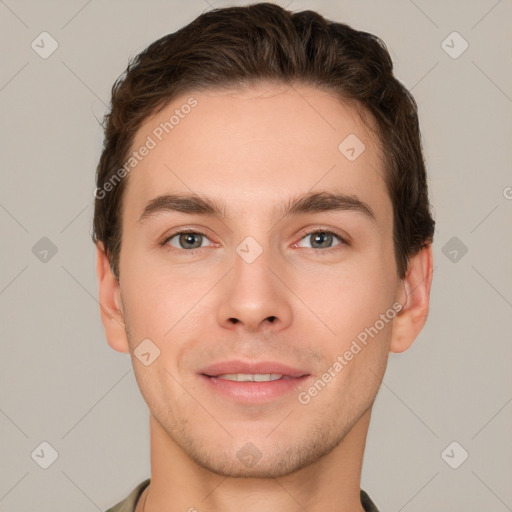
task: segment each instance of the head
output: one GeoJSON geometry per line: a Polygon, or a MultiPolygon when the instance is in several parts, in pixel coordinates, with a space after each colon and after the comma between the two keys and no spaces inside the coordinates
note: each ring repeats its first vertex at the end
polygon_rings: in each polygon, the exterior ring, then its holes
{"type": "Polygon", "coordinates": [[[106,116],[104,149],[98,164],[93,237],[98,249],[98,273],[102,314],[108,341],[114,349],[132,354],[135,373],[142,393],[161,429],[195,461],[213,471],[234,476],[278,476],[313,462],[334,449],[370,409],[383,376],[389,351],[401,352],[410,346],[426,321],[431,278],[434,221],[431,216],[416,104],[411,94],[393,75],[392,62],[383,42],[375,36],[325,19],[313,11],[293,13],[268,3],[207,11],[181,30],[157,40],[135,58],[113,86],[110,113],[106,116]],[[289,394],[266,404],[238,404],[214,394],[202,380],[201,371],[211,364],[233,359],[279,361],[303,370],[310,377],[298,385],[292,402],[289,394]],[[235,455],[249,441],[263,454],[256,467],[245,467],[235,455]],[[158,355],[150,365],[143,365],[133,352],[147,338],[158,355]],[[272,431],[293,407],[287,427],[272,431]],[[204,411],[206,404],[215,406],[215,419],[204,411]],[[197,234],[175,235],[179,230],[197,234]]]}

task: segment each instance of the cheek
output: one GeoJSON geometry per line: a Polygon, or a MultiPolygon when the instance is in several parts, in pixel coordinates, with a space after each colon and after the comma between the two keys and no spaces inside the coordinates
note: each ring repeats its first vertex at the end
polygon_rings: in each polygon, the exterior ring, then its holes
{"type": "Polygon", "coordinates": [[[131,287],[127,290],[124,290],[123,299],[126,315],[130,323],[131,333],[135,337],[134,342],[140,342],[139,338],[143,339],[148,338],[154,340],[160,346],[160,341],[175,322],[172,312],[173,306],[176,302],[171,293],[161,293],[161,290],[150,287],[150,283],[146,282],[147,288],[141,286],[131,287]]]}
{"type": "MultiPolygon", "coordinates": [[[[313,272],[296,273],[291,289],[297,290],[297,294],[309,309],[308,318],[317,325],[318,329],[324,330],[327,335],[329,330],[337,343],[341,345],[351,340],[366,328],[374,325],[377,320],[391,308],[395,300],[395,291],[398,282],[393,265],[381,257],[373,256],[351,262],[336,269],[327,267],[321,268],[317,266],[313,272]]],[[[304,309],[301,304],[297,302],[297,309],[304,309]]]]}
{"type": "MultiPolygon", "coordinates": [[[[309,323],[308,330],[334,334],[337,339],[350,340],[362,330],[371,325],[393,304],[396,287],[396,271],[392,244],[386,244],[384,236],[379,243],[374,243],[373,247],[347,253],[346,259],[333,264],[302,260],[295,261],[283,267],[283,278],[293,292],[288,295],[279,289],[275,290],[295,309],[297,324],[309,323]]],[[[208,300],[202,301],[226,269],[220,262],[193,262],[188,269],[185,265],[156,265],[140,247],[127,241],[123,254],[122,295],[130,325],[139,343],[144,338],[163,339],[173,336],[172,328],[177,332],[201,311],[217,307],[222,299],[222,283],[217,289],[219,293],[215,304],[208,300]]],[[[202,324],[200,315],[196,329],[202,324]]],[[[166,259],[158,257],[159,262],[166,259]]]]}
{"type": "Polygon", "coordinates": [[[158,339],[162,339],[174,325],[190,311],[198,301],[208,290],[208,284],[205,280],[192,278],[189,272],[178,272],[168,268],[164,273],[154,266],[138,263],[145,261],[142,257],[138,260],[134,256],[131,261],[127,258],[125,266],[125,280],[121,279],[122,294],[126,312],[133,330],[139,336],[158,339]]]}
{"type": "Polygon", "coordinates": [[[129,284],[123,292],[126,316],[130,329],[129,343],[133,352],[143,340],[149,339],[157,347],[154,352],[159,355],[149,367],[143,367],[138,361],[134,360],[134,366],[142,366],[139,372],[154,382],[149,389],[152,394],[159,386],[158,382],[165,382],[173,388],[173,380],[165,373],[166,369],[174,375],[179,373],[183,364],[183,351],[199,353],[194,347],[194,340],[202,339],[201,333],[211,331],[216,327],[212,321],[215,317],[214,306],[207,300],[200,300],[205,298],[214,283],[199,276],[195,279],[177,274],[157,277],[146,271],[143,275],[131,275],[129,284]]]}

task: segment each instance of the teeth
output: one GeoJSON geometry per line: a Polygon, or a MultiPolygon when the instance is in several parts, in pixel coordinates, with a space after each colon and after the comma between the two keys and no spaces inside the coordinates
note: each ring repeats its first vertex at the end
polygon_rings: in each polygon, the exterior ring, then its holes
{"type": "Polygon", "coordinates": [[[226,380],[242,382],[265,382],[277,380],[281,379],[284,376],[280,374],[223,374],[216,377],[221,378],[226,380]]]}

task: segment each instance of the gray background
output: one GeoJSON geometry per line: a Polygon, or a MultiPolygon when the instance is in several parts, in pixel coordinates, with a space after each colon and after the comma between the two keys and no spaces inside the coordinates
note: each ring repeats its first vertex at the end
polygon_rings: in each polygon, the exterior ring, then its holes
{"type": "MultiPolygon", "coordinates": [[[[134,377],[129,356],[112,351],[105,341],[97,300],[94,247],[90,239],[95,169],[102,144],[101,120],[109,100],[110,88],[129,60],[152,41],[187,24],[205,9],[237,4],[220,1],[29,1],[0,0],[0,93],[1,143],[0,224],[2,242],[0,280],[1,333],[0,360],[0,510],[12,512],[70,510],[89,512],[104,510],[126,496],[137,483],[150,475],[148,413],[134,377]],[[60,46],[45,60],[30,45],[46,30],[60,46]],[[58,452],[58,458],[47,470],[39,466],[52,457],[43,440],[58,452]],[[57,248],[56,254],[41,252],[48,244],[47,237],[57,248]]],[[[512,511],[512,386],[510,329],[512,308],[511,213],[512,2],[508,0],[454,1],[284,1],[279,4],[292,10],[315,9],[327,17],[376,34],[387,43],[400,80],[411,89],[418,103],[435,217],[435,270],[428,323],[409,352],[390,355],[388,370],[375,403],[361,482],[383,512],[469,511],[512,511]],[[458,58],[451,58],[441,43],[455,30],[470,44],[458,58]],[[461,463],[464,449],[470,456],[456,470],[449,466],[461,463]],[[455,440],[459,445],[444,451],[455,440]]],[[[461,50],[462,40],[447,39],[452,53],[461,50]]]]}

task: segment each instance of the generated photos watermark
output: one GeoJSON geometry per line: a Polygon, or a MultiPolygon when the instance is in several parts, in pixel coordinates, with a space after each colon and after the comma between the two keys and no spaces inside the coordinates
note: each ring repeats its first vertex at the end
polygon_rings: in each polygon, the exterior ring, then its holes
{"type": "Polygon", "coordinates": [[[160,122],[152,131],[151,135],[148,135],[145,141],[137,150],[133,150],[131,154],[120,168],[100,187],[95,188],[94,193],[94,197],[101,200],[119,184],[123,178],[131,172],[169,133],[191,112],[193,108],[197,106],[198,102],[195,98],[191,97],[182,105],[174,110],[174,114],[169,117],[168,121],[160,122]]]}
{"type": "Polygon", "coordinates": [[[302,405],[306,405],[326,387],[328,383],[332,381],[362,350],[368,344],[369,338],[373,339],[388,324],[396,317],[403,307],[400,303],[396,302],[385,313],[381,313],[378,320],[371,326],[366,328],[357,335],[356,339],[352,340],[350,347],[342,355],[338,355],[335,361],[320,378],[315,381],[306,391],[302,391],[298,394],[297,399],[302,405]]]}

